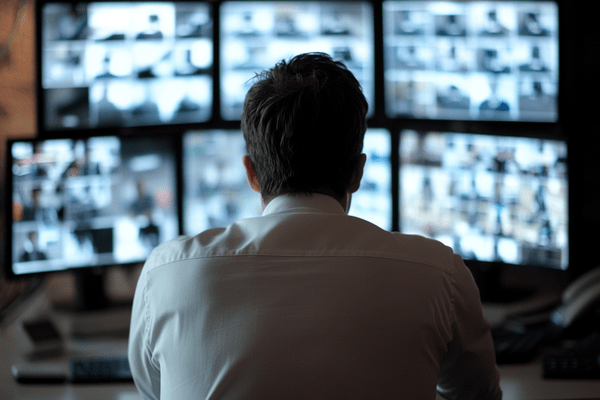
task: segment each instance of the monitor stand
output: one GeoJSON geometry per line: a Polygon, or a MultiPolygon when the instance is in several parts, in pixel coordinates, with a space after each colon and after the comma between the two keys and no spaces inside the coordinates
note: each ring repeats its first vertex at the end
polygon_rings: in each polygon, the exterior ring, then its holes
{"type": "Polygon", "coordinates": [[[82,269],[74,272],[75,278],[75,295],[73,307],[77,311],[86,311],[101,310],[110,307],[110,302],[105,290],[105,274],[102,272],[97,272],[91,269],[82,269]]]}
{"type": "Polygon", "coordinates": [[[468,265],[472,273],[479,290],[482,303],[507,304],[521,302],[535,296],[536,292],[535,288],[529,287],[516,287],[505,284],[504,275],[507,269],[494,263],[488,263],[470,262],[468,265]]]}
{"type": "Polygon", "coordinates": [[[131,315],[131,301],[112,301],[106,293],[106,269],[86,269],[73,270],[75,281],[75,294],[72,302],[64,304],[55,304],[54,310],[67,332],[74,336],[120,336],[128,334],[131,315]]]}

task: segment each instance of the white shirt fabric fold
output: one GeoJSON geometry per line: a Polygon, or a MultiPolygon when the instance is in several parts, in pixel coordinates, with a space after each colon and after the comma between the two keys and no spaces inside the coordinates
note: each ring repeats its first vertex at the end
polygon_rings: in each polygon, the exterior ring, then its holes
{"type": "Polygon", "coordinates": [[[462,259],[441,243],[421,237],[387,232],[366,221],[346,215],[340,204],[329,196],[280,196],[270,201],[261,217],[243,219],[225,228],[211,229],[194,236],[183,236],[156,247],[143,267],[134,298],[129,345],[129,359],[137,389],[146,399],[436,399],[436,389],[447,399],[501,399],[490,329],[483,317],[477,288],[462,259]]]}

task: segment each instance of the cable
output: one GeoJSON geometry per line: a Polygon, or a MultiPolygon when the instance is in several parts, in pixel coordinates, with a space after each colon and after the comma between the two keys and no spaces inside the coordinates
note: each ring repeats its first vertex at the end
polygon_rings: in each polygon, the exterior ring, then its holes
{"type": "Polygon", "coordinates": [[[20,27],[23,23],[22,18],[28,6],[29,0],[21,0],[17,14],[15,19],[15,23],[12,31],[5,43],[0,50],[0,63],[2,63],[9,53],[10,48],[11,48],[13,43],[19,32],[20,27]]]}

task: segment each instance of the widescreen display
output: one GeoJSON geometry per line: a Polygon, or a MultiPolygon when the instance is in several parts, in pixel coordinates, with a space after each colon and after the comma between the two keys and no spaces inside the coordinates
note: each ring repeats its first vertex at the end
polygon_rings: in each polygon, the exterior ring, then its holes
{"type": "Polygon", "coordinates": [[[531,265],[567,269],[569,241],[567,147],[564,141],[533,138],[438,132],[419,132],[408,130],[402,132],[400,140],[400,229],[402,233],[419,234],[439,240],[452,248],[465,259],[521,265],[531,265]]]}
{"type": "MultiPolygon", "coordinates": [[[[183,166],[184,180],[183,215],[184,233],[189,234],[196,234],[208,228],[226,226],[242,218],[261,216],[262,212],[260,195],[251,189],[246,177],[242,159],[246,152],[242,132],[238,130],[198,130],[186,132],[183,137],[183,166]]],[[[390,133],[384,129],[369,129],[365,136],[363,152],[368,156],[360,188],[353,196],[349,214],[365,219],[385,229],[392,229],[391,163],[390,159],[391,149],[390,133]]]]}
{"type": "Polygon", "coordinates": [[[226,120],[236,120],[240,118],[244,99],[255,75],[274,66],[277,62],[295,55],[308,52],[323,52],[344,63],[354,74],[361,84],[372,113],[374,104],[374,19],[372,5],[366,1],[224,1],[220,7],[220,53],[221,115],[226,120]]]}
{"type": "Polygon", "coordinates": [[[558,11],[557,3],[550,1],[383,1],[384,27],[384,67],[386,115],[395,118],[551,122],[558,121],[559,48],[558,11]]]}
{"type": "Polygon", "coordinates": [[[39,81],[41,88],[42,130],[56,130],[196,123],[209,120],[212,114],[213,60],[212,15],[208,2],[139,1],[115,2],[43,3],[40,14],[41,39],[39,52],[41,65],[39,81]]]}
{"type": "Polygon", "coordinates": [[[11,209],[8,231],[11,247],[12,272],[16,275],[46,272],[74,268],[135,263],[144,261],[156,245],[180,234],[178,221],[176,141],[160,137],[143,138],[106,136],[97,137],[18,141],[9,142],[9,202],[11,209]]]}

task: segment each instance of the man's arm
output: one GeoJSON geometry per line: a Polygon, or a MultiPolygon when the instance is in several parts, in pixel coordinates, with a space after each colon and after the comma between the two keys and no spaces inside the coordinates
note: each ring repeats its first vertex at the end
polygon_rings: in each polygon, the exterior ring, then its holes
{"type": "Polygon", "coordinates": [[[147,295],[147,289],[146,268],[144,267],[137,284],[133,302],[131,321],[129,338],[128,355],[130,366],[135,384],[139,392],[144,399],[150,399],[154,400],[160,398],[160,371],[152,362],[152,354],[149,347],[148,336],[151,320],[147,295]]]}
{"type": "Polygon", "coordinates": [[[489,325],[483,316],[479,292],[471,274],[460,257],[455,255],[456,274],[454,276],[454,307],[453,340],[449,344],[447,353],[441,365],[437,391],[444,397],[450,399],[501,399],[502,395],[499,385],[499,376],[496,364],[494,349],[489,325]]]}

